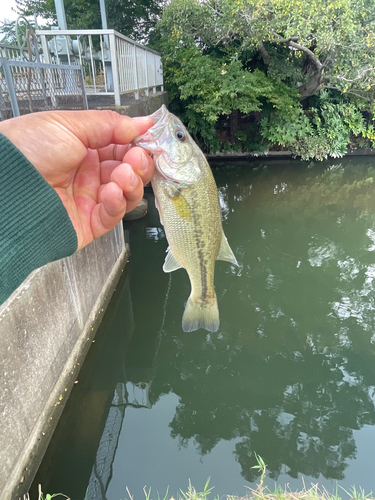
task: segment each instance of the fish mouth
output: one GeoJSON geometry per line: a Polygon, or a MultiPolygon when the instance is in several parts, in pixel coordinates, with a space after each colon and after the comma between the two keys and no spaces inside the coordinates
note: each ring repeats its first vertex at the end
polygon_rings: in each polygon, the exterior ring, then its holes
{"type": "Polygon", "coordinates": [[[165,105],[163,104],[157,111],[150,115],[148,116],[153,120],[155,125],[166,117],[169,112],[168,111],[165,105]]]}
{"type": "Polygon", "coordinates": [[[172,160],[168,151],[166,151],[165,144],[171,141],[170,134],[170,124],[174,117],[174,115],[170,113],[164,104],[158,110],[149,116],[153,121],[154,125],[148,129],[146,133],[134,139],[132,144],[140,147],[152,153],[155,160],[156,169],[160,177],[166,182],[185,187],[197,181],[197,179],[192,180],[186,179],[186,174],[179,173],[182,167],[189,163],[193,154],[192,149],[188,158],[184,158],[183,162],[179,162],[175,159],[172,160]]]}
{"type": "Polygon", "coordinates": [[[168,123],[168,118],[169,112],[164,103],[157,111],[150,115],[147,116],[153,120],[154,124],[146,133],[134,139],[133,142],[134,145],[142,147],[154,153],[161,152],[160,141],[157,139],[160,139],[168,123]]]}

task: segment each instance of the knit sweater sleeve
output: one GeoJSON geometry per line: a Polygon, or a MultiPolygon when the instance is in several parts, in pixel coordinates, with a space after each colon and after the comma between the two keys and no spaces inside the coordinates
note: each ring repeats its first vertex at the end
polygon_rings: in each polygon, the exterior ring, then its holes
{"type": "Polygon", "coordinates": [[[50,262],[73,254],[77,248],[77,236],[67,212],[55,190],[50,186],[21,152],[4,136],[0,133],[0,304],[4,302],[9,296],[33,270],[50,262]]]}

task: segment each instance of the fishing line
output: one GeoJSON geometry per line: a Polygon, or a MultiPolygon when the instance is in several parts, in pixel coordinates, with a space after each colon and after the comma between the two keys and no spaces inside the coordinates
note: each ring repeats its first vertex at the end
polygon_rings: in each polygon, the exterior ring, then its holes
{"type": "Polygon", "coordinates": [[[161,325],[160,329],[158,333],[159,339],[159,346],[161,338],[160,335],[162,333],[164,326],[166,316],[166,312],[167,304],[171,287],[172,273],[169,273],[169,280],[167,289],[166,296],[163,308],[163,316],[161,325]]]}

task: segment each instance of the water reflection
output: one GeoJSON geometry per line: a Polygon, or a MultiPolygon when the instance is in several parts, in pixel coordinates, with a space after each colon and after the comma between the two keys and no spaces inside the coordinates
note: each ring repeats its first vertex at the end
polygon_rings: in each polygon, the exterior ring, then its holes
{"type": "MultiPolygon", "coordinates": [[[[240,264],[239,270],[219,261],[216,273],[216,285],[222,325],[217,335],[201,331],[188,335],[181,331],[181,317],[190,285],[183,269],[167,276],[161,271],[167,244],[152,204],[149,218],[131,225],[132,260],[130,290],[134,328],[122,350],[124,326],[129,321],[115,312],[102,325],[114,332],[113,351],[101,362],[112,375],[106,389],[106,404],[96,410],[102,412],[102,443],[111,422],[117,421],[110,434],[112,441],[103,457],[107,472],[101,474],[101,495],[86,497],[116,500],[113,491],[115,483],[149,485],[142,463],[135,463],[130,476],[124,469],[120,478],[114,466],[128,451],[121,446],[126,420],[126,408],[145,408],[151,414],[169,394],[177,400],[172,416],[166,423],[157,411],[153,417],[159,430],[167,426],[176,454],[173,459],[178,465],[179,453],[192,447],[202,458],[212,454],[225,441],[233,446],[221,460],[239,463],[242,484],[256,482],[255,452],[265,459],[269,477],[275,480],[285,473],[294,478],[303,475],[310,478],[344,480],[349,462],[356,459],[362,463],[369,462],[369,455],[358,456],[356,437],[364,427],[375,426],[375,333],[374,329],[375,221],[374,171],[369,164],[346,160],[308,168],[300,164],[251,170],[243,167],[218,168],[215,172],[219,188],[225,231],[240,264]]],[[[77,491],[87,490],[87,484],[94,484],[100,454],[104,448],[97,436],[95,450],[88,458],[91,480],[86,475],[77,491]]],[[[189,475],[190,462],[182,462],[175,479],[182,488],[189,475]]],[[[83,428],[72,418],[69,426],[70,440],[75,443],[74,433],[83,428]]],[[[153,443],[142,443],[142,436],[135,436],[134,441],[148,453],[153,443]]],[[[50,491],[62,491],[77,498],[65,484],[60,483],[50,491]]],[[[359,477],[357,483],[368,490],[371,478],[359,477]]],[[[163,444],[158,441],[158,456],[163,457],[163,444]]],[[[91,385],[88,391],[93,394],[100,392],[91,385]]],[[[75,415],[78,409],[72,406],[70,412],[75,415]]],[[[60,463],[57,468],[69,467],[60,463]]],[[[65,468],[65,477],[71,476],[65,468]]]]}
{"type": "Polygon", "coordinates": [[[228,273],[218,272],[217,286],[222,316],[222,328],[218,335],[193,336],[188,338],[176,329],[171,304],[167,323],[150,396],[151,402],[156,402],[162,394],[171,391],[179,397],[176,413],[170,424],[172,436],[184,447],[192,440],[201,456],[210,453],[220,440],[240,439],[235,446],[235,458],[240,463],[243,477],[251,483],[256,477],[254,450],[266,460],[270,477],[277,479],[284,465],[291,477],[304,476],[343,479],[348,461],[357,455],[353,431],[375,423],[374,389],[375,375],[373,335],[374,325],[374,308],[373,279],[375,268],[368,253],[372,248],[374,201],[371,168],[358,172],[356,166],[337,164],[317,172],[303,170],[243,172],[235,169],[216,172],[224,209],[227,237],[233,243],[243,271],[230,279],[228,273]],[[166,363],[170,364],[168,372],[160,368],[166,363]]]}

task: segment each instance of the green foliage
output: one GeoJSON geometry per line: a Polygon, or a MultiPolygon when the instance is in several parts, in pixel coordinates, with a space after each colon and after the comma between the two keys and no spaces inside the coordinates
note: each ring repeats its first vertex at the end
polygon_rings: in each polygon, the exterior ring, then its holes
{"type": "Polygon", "coordinates": [[[263,118],[261,124],[262,126],[261,135],[273,144],[278,144],[285,147],[309,135],[313,135],[313,128],[310,121],[303,111],[301,106],[299,107],[292,121],[282,117],[277,113],[273,113],[270,115],[263,118]]]}
{"type": "Polygon", "coordinates": [[[207,500],[209,495],[215,487],[209,487],[209,484],[210,478],[208,478],[205,484],[204,488],[202,492],[197,492],[195,488],[192,485],[190,479],[189,482],[188,490],[186,493],[182,490],[180,488],[180,492],[182,496],[180,496],[180,500],[207,500]]]}
{"type": "MultiPolygon", "coordinates": [[[[70,500],[70,498],[64,494],[60,493],[50,494],[46,494],[44,495],[41,488],[41,486],[39,483],[38,488],[38,500],[51,500],[55,498],[62,498],[68,500],[70,500]]],[[[27,494],[27,499],[30,500],[28,495],[27,494]]]]}
{"type": "Polygon", "coordinates": [[[269,76],[292,84],[299,88],[302,97],[307,97],[327,87],[334,87],[345,93],[349,92],[367,99],[370,104],[373,100],[374,94],[375,75],[373,69],[375,65],[375,3],[371,0],[333,0],[329,2],[322,0],[232,0],[207,0],[203,2],[196,0],[172,0],[164,12],[162,22],[160,26],[164,33],[171,33],[192,40],[196,46],[204,50],[211,47],[235,47],[238,53],[249,51],[260,51],[269,76]]]}
{"type": "MultiPolygon", "coordinates": [[[[147,41],[151,33],[160,17],[163,0],[137,0],[130,2],[127,0],[106,0],[106,8],[108,27],[139,41],[147,41]]],[[[102,25],[101,20],[99,0],[71,0],[64,3],[68,29],[101,29],[102,25]]],[[[51,23],[56,24],[56,12],[54,0],[16,0],[17,10],[20,14],[27,16],[39,15],[51,23]]]]}
{"type": "Polygon", "coordinates": [[[225,153],[232,153],[241,152],[242,150],[242,145],[239,143],[227,141],[223,145],[222,151],[225,153]]]}
{"type": "Polygon", "coordinates": [[[288,144],[288,148],[291,152],[293,154],[294,158],[298,157],[302,160],[306,161],[310,159],[314,159],[320,161],[327,159],[330,154],[330,146],[328,140],[325,138],[314,135],[310,135],[297,140],[292,143],[288,144]]]}
{"type": "Polygon", "coordinates": [[[252,469],[254,469],[258,470],[261,474],[260,482],[259,482],[257,490],[261,493],[263,492],[263,485],[266,474],[266,469],[267,465],[261,457],[255,453],[254,454],[258,465],[252,466],[252,469]]]}
{"type": "Polygon", "coordinates": [[[9,45],[17,45],[17,41],[15,33],[15,21],[3,21],[5,22],[0,21],[0,43],[6,44],[9,45]]]}
{"type": "Polygon", "coordinates": [[[157,27],[156,47],[164,56],[164,71],[166,87],[170,94],[171,104],[206,151],[212,152],[263,151],[276,145],[291,150],[296,157],[321,159],[342,156],[350,145],[352,136],[360,137],[360,146],[375,143],[375,129],[371,122],[365,120],[361,111],[370,108],[361,98],[372,96],[371,79],[374,73],[366,70],[362,76],[359,68],[365,59],[369,65],[375,57],[371,48],[375,43],[372,24],[367,25],[365,21],[375,20],[375,6],[364,0],[354,4],[354,0],[334,0],[328,4],[322,0],[311,3],[306,0],[221,0],[201,2],[197,0],[173,0],[164,10],[162,18],[157,27]],[[260,127],[253,123],[251,134],[244,129],[250,124],[245,120],[257,113],[261,115],[260,127]],[[307,95],[316,94],[309,109],[307,101],[303,110],[300,104],[301,92],[307,95]],[[317,91],[326,86],[337,88],[333,100],[331,91],[317,91]]]}
{"type": "Polygon", "coordinates": [[[163,54],[165,86],[168,91],[171,103],[171,110],[176,111],[183,119],[192,135],[198,139],[203,147],[208,151],[215,152],[221,148],[225,151],[241,151],[249,142],[246,132],[236,136],[239,130],[230,130],[231,142],[222,147],[216,134],[215,126],[221,117],[229,117],[233,112],[238,111],[244,116],[254,112],[260,112],[266,107],[273,109],[286,118],[293,118],[300,106],[296,89],[289,87],[280,81],[269,78],[262,72],[256,69],[252,71],[247,70],[239,59],[234,55],[199,50],[189,39],[182,40],[179,34],[173,34],[170,38],[163,37],[157,47],[163,54]]]}
{"type": "Polygon", "coordinates": [[[299,157],[303,160],[315,159],[322,160],[330,157],[341,157],[347,152],[352,135],[359,136],[370,140],[372,145],[374,144],[374,126],[365,120],[361,112],[351,103],[346,102],[334,103],[329,101],[327,95],[323,94],[319,108],[312,107],[305,112],[301,107],[295,120],[291,121],[280,118],[277,114],[262,120],[262,136],[272,143],[276,143],[289,149],[295,157],[299,157]]]}

